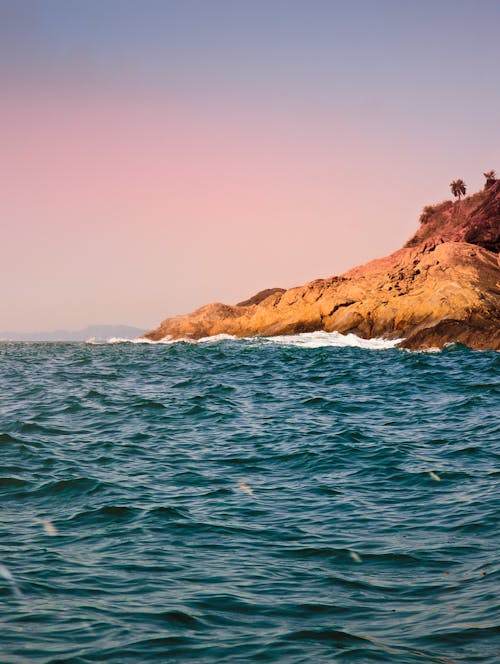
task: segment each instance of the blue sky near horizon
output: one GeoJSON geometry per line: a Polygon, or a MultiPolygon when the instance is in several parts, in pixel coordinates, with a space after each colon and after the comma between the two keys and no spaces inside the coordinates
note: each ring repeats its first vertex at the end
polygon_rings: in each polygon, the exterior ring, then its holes
{"type": "Polygon", "coordinates": [[[148,327],[165,316],[186,311],[211,300],[238,301],[264,286],[292,285],[345,270],[352,265],[396,249],[413,231],[422,205],[449,197],[448,182],[462,176],[472,191],[482,186],[482,170],[500,167],[500,143],[496,120],[500,115],[500,2],[493,0],[379,1],[271,0],[164,0],[123,1],[0,0],[0,85],[6,104],[0,113],[7,144],[0,166],[7,189],[0,211],[6,225],[6,237],[15,248],[2,268],[11,279],[0,328],[78,327],[88,323],[122,322],[148,327]]]}

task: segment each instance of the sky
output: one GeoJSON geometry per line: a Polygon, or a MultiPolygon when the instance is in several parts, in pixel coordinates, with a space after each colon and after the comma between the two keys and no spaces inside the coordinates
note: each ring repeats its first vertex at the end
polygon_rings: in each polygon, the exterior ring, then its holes
{"type": "Polygon", "coordinates": [[[39,0],[0,0],[0,217],[2,245],[0,267],[0,330],[75,329],[90,324],[121,323],[151,329],[166,317],[190,311],[211,301],[236,303],[267,287],[290,287],[335,274],[397,249],[414,233],[422,207],[449,198],[449,181],[461,177],[471,192],[482,188],[484,170],[500,169],[500,0],[39,0]]]}

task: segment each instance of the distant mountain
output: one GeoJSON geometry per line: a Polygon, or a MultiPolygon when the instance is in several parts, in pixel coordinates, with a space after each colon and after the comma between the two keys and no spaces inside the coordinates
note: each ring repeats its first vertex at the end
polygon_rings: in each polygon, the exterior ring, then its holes
{"type": "Polygon", "coordinates": [[[136,327],[123,325],[92,325],[76,331],[68,330],[58,330],[42,332],[0,332],[0,340],[19,341],[85,341],[89,339],[94,339],[99,341],[103,341],[114,337],[126,339],[133,339],[143,334],[144,330],[136,327]]]}

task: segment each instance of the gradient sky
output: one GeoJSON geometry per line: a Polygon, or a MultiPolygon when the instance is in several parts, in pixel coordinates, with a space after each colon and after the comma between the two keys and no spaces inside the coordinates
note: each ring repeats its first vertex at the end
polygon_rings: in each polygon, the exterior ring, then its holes
{"type": "Polygon", "coordinates": [[[121,323],[151,328],[167,316],[186,312],[211,301],[237,302],[268,286],[288,287],[334,274],[396,249],[414,232],[422,206],[448,198],[450,180],[461,176],[473,192],[483,186],[482,170],[500,168],[500,0],[123,0],[0,0],[0,215],[2,235],[0,330],[37,330],[80,327],[92,323],[121,323]]]}

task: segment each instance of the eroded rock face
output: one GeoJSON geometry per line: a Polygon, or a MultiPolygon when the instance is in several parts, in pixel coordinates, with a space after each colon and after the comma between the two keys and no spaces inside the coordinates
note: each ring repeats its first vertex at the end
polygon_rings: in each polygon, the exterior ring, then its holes
{"type": "Polygon", "coordinates": [[[268,298],[268,297],[277,293],[284,293],[286,289],[280,288],[271,288],[260,291],[257,294],[246,300],[238,303],[236,306],[242,307],[256,304],[260,304],[264,300],[268,298]]]}
{"type": "Polygon", "coordinates": [[[440,347],[447,342],[460,341],[475,348],[500,349],[499,315],[500,305],[500,272],[498,260],[500,221],[500,181],[485,191],[455,204],[448,202],[434,207],[413,238],[401,249],[386,257],[355,268],[342,275],[313,281],[303,286],[286,290],[271,288],[237,305],[209,304],[190,314],[165,320],[158,328],[144,336],[153,340],[165,338],[199,338],[223,333],[238,336],[268,336],[319,330],[353,333],[363,337],[405,338],[404,346],[410,348],[440,347]]]}
{"type": "Polygon", "coordinates": [[[474,317],[466,321],[450,320],[443,320],[435,326],[423,329],[409,336],[399,345],[404,348],[417,350],[439,348],[445,344],[458,342],[479,350],[500,349],[500,318],[488,319],[474,317]]]}

